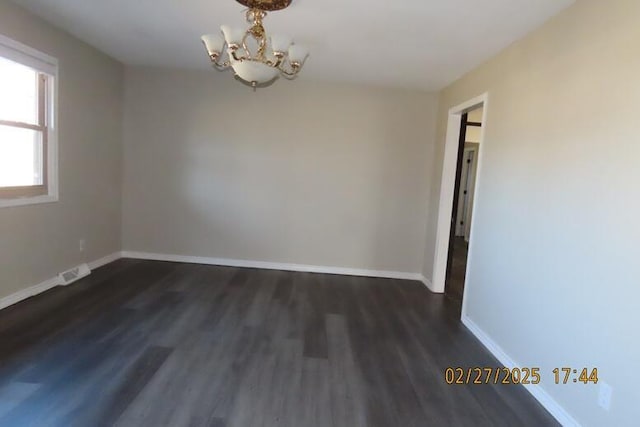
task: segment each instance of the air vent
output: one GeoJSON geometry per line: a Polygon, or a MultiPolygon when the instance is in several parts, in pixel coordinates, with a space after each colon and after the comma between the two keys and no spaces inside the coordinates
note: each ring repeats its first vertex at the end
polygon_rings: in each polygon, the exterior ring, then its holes
{"type": "Polygon", "coordinates": [[[91,272],[87,264],[83,264],[79,266],[66,271],[59,274],[60,284],[66,286],[89,275],[91,272]]]}

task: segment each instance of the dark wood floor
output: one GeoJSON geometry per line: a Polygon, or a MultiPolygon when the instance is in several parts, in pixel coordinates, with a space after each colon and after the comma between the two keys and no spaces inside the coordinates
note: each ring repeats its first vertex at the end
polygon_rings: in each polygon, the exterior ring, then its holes
{"type": "Polygon", "coordinates": [[[521,386],[488,385],[454,386],[444,384],[444,369],[450,366],[500,366],[457,320],[459,307],[448,298],[432,294],[417,282],[127,260],[121,260],[100,269],[82,281],[65,288],[57,288],[0,312],[0,426],[261,426],[482,426],[556,425],[553,420],[521,386]]]}
{"type": "Polygon", "coordinates": [[[468,244],[464,239],[464,237],[455,237],[452,248],[453,253],[451,259],[452,264],[449,269],[446,284],[446,291],[447,295],[461,302],[463,295],[465,283],[466,269],[467,264],[468,244]]]}

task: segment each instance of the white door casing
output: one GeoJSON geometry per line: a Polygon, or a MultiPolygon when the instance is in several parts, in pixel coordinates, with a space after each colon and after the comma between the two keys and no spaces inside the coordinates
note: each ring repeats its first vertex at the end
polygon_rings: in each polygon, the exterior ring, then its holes
{"type": "MultiPolygon", "coordinates": [[[[455,188],[455,177],[456,173],[461,122],[461,115],[483,105],[483,113],[480,143],[482,147],[487,125],[487,114],[490,94],[486,93],[449,109],[440,191],[433,270],[433,274],[430,289],[437,293],[444,293],[451,226],[451,217],[455,188]]],[[[469,267],[473,252],[473,232],[471,231],[469,247],[466,277],[469,277],[469,267]]],[[[482,150],[479,150],[476,172],[476,188],[482,165],[482,150]]],[[[463,314],[465,307],[465,299],[463,295],[463,314]]],[[[470,286],[465,286],[465,294],[470,286]]],[[[470,224],[472,231],[474,224],[470,224]]],[[[473,215],[471,222],[475,221],[473,215]]],[[[476,200],[478,195],[476,191],[476,200]]]]}

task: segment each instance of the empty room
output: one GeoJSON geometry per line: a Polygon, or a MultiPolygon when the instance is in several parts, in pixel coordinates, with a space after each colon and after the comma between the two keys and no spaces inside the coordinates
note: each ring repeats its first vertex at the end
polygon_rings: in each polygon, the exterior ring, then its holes
{"type": "Polygon", "coordinates": [[[635,369],[640,360],[640,131],[640,2],[636,0],[409,0],[398,2],[375,0],[139,0],[0,0],[0,427],[215,427],[638,426],[640,395],[635,369]]]}

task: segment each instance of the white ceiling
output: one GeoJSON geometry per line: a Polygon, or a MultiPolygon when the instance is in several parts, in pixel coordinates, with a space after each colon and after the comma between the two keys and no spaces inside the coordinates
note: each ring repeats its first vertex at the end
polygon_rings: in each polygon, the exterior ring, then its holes
{"type": "MultiPolygon", "coordinates": [[[[264,22],[268,32],[288,34],[311,49],[311,56],[300,78],[307,78],[439,90],[526,34],[575,1],[572,0],[294,0],[290,8],[270,14],[264,22]]],[[[221,24],[245,26],[243,7],[233,0],[14,0],[19,4],[126,64],[186,68],[209,68],[209,61],[199,40],[200,34],[216,32],[221,24]]]]}

